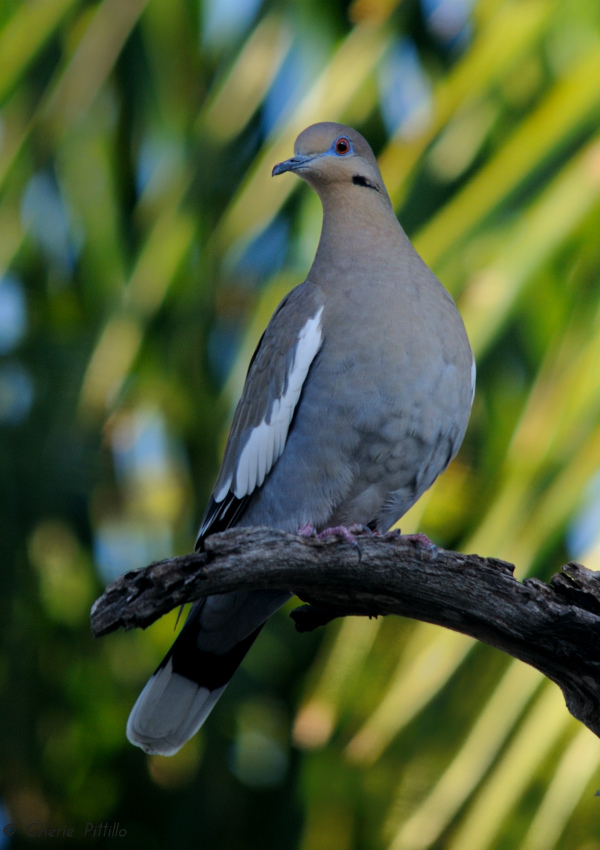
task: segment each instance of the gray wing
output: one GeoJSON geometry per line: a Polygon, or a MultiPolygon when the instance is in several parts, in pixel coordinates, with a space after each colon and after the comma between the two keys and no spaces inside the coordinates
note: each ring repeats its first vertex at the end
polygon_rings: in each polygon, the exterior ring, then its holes
{"type": "Polygon", "coordinates": [[[244,513],[253,494],[262,484],[284,450],[290,427],[308,372],[322,344],[322,318],[323,305],[315,286],[305,283],[296,288],[283,299],[262,336],[250,364],[243,391],[234,416],[220,472],[198,533],[196,549],[208,533],[214,533],[235,525],[244,513]]]}

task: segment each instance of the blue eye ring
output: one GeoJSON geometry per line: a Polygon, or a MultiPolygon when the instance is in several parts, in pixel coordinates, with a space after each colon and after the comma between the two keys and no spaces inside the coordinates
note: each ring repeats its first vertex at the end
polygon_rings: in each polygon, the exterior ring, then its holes
{"type": "Polygon", "coordinates": [[[333,149],[336,154],[340,156],[344,156],[352,152],[352,146],[350,141],[346,136],[341,136],[334,142],[333,149]]]}

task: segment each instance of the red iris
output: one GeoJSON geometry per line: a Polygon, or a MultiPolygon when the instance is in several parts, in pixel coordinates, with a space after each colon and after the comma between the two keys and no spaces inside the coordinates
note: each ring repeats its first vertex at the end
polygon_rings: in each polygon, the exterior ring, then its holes
{"type": "Polygon", "coordinates": [[[344,137],[340,137],[335,143],[334,149],[337,154],[343,155],[347,154],[350,150],[350,143],[348,139],[344,137]]]}

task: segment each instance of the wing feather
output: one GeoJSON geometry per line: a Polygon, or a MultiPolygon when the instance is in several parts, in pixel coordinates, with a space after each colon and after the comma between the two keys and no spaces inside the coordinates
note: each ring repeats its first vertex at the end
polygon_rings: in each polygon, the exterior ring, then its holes
{"type": "Polygon", "coordinates": [[[243,392],[234,417],[220,472],[199,531],[197,547],[201,545],[203,537],[232,526],[240,519],[254,491],[263,485],[270,471],[284,450],[292,420],[301,396],[303,387],[311,367],[322,345],[322,307],[314,292],[304,284],[295,289],[282,301],[260,341],[251,361],[243,392]]]}

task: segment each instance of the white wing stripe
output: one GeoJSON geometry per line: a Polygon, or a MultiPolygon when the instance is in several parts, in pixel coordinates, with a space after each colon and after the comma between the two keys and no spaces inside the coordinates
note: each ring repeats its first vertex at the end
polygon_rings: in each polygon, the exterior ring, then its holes
{"type": "MultiPolygon", "coordinates": [[[[299,335],[291,368],[287,378],[287,386],[283,396],[274,401],[269,419],[265,416],[261,423],[252,430],[240,456],[235,476],[235,485],[234,494],[238,499],[251,493],[257,486],[261,486],[266,476],[283,451],[289,427],[311,364],[319,350],[322,342],[321,321],[322,306],[314,316],[307,321],[299,335]]],[[[226,489],[225,483],[215,498],[217,502],[224,498],[232,483],[228,480],[226,489]]]]}
{"type": "Polygon", "coordinates": [[[229,476],[224,483],[220,490],[215,494],[214,498],[216,503],[223,501],[230,489],[233,477],[229,476]]]}

